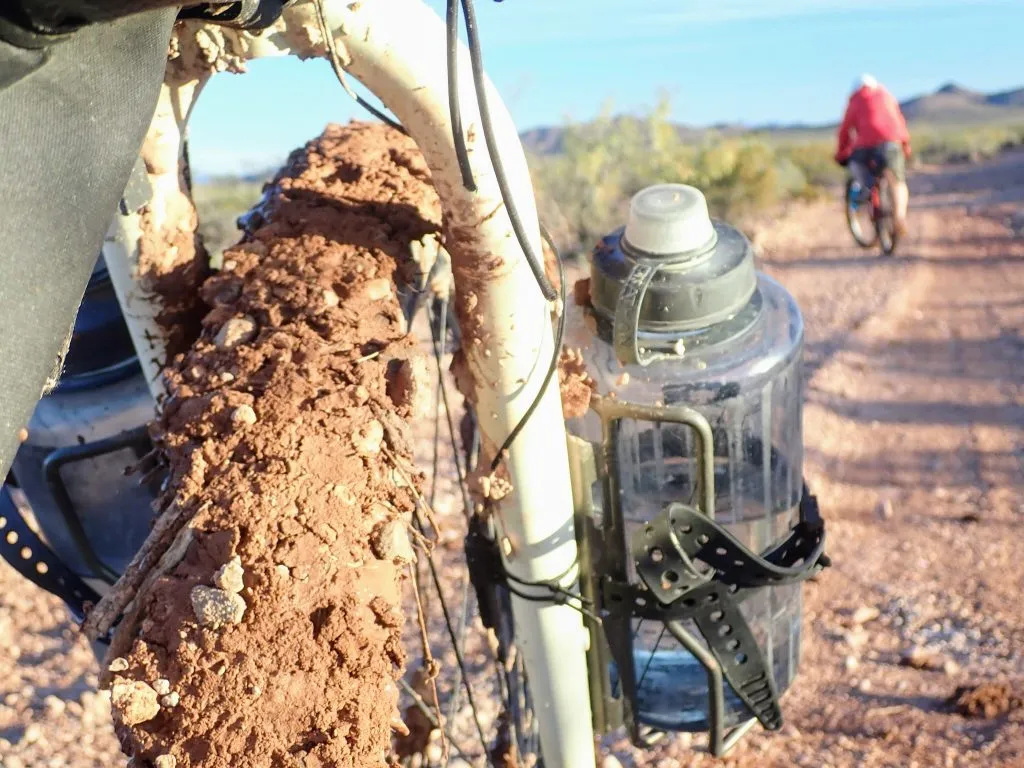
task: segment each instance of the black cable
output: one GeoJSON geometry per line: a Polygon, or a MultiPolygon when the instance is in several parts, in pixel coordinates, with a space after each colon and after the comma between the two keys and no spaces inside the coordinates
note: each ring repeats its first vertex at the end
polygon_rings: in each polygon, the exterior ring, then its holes
{"type": "MultiPolygon", "coordinates": [[[[453,462],[455,466],[464,507],[464,513],[467,518],[471,516],[474,508],[468,490],[466,476],[462,466],[457,448],[456,431],[449,401],[447,387],[442,375],[439,380],[453,454],[453,462]]],[[[442,304],[442,315],[439,335],[443,345],[446,339],[447,299],[443,299],[442,304]]],[[[439,370],[442,363],[442,350],[437,338],[431,338],[435,357],[439,370]]]]}
{"type": "Polygon", "coordinates": [[[545,273],[542,259],[535,253],[530,243],[524,226],[514,202],[498,149],[491,120],[487,99],[485,76],[474,8],[471,0],[461,0],[466,23],[466,30],[475,87],[485,142],[501,195],[515,235],[545,299],[552,302],[556,297],[557,293],[545,273]]]}
{"type": "MultiPolygon", "coordinates": [[[[651,651],[643,672],[635,688],[638,693],[641,688],[653,662],[655,654],[668,628],[667,625],[663,624],[655,644],[651,651]]],[[[640,624],[638,624],[637,631],[634,635],[633,640],[635,641],[639,633],[640,624]]]]}
{"type": "Polygon", "coordinates": [[[535,412],[546,390],[557,370],[563,342],[567,313],[568,309],[566,305],[566,277],[563,263],[557,249],[545,228],[541,225],[540,229],[542,236],[554,253],[560,280],[559,295],[561,302],[561,313],[559,317],[554,342],[554,348],[551,361],[541,386],[535,398],[520,420],[506,438],[502,445],[493,458],[490,469],[492,473],[498,468],[505,454],[535,412]]]}
{"type": "Polygon", "coordinates": [[[455,152],[465,188],[471,192],[477,189],[472,173],[462,125],[458,81],[458,0],[448,0],[446,12],[446,33],[447,77],[450,115],[455,152]]]}
{"type": "Polygon", "coordinates": [[[404,135],[409,135],[406,129],[398,122],[375,107],[358,94],[356,94],[355,99],[358,104],[383,122],[404,135]]]}
{"type": "Polygon", "coordinates": [[[345,79],[344,73],[334,37],[330,30],[322,0],[317,0],[315,3],[318,19],[328,52],[328,59],[339,82],[347,93],[363,108],[386,124],[403,134],[409,135],[401,124],[371,104],[349,87],[345,79]]]}

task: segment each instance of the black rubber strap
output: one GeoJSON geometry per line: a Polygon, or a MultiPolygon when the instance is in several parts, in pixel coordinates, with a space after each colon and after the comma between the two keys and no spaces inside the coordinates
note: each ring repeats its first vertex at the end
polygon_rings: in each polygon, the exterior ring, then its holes
{"type": "Polygon", "coordinates": [[[690,593],[695,602],[687,617],[694,621],[720,665],[724,676],[737,695],[767,730],[776,730],[782,726],[782,715],[774,679],[757,641],[739,608],[739,602],[729,591],[729,585],[716,581],[712,581],[690,593]]]}
{"type": "Polygon", "coordinates": [[[680,546],[675,537],[673,521],[668,514],[662,513],[646,524],[643,531],[643,543],[635,534],[632,545],[637,572],[658,602],[666,605],[677,601],[694,588],[709,581],[713,574],[709,572],[702,573],[690,557],[686,548],[680,546]],[[664,545],[671,541],[671,553],[664,545]]]}
{"type": "Polygon", "coordinates": [[[637,571],[646,588],[607,580],[604,586],[605,606],[612,612],[666,623],[693,620],[733,690],[766,730],[777,730],[783,722],[773,675],[739,605],[757,590],[805,580],[830,564],[824,553],[825,533],[816,503],[805,487],[800,507],[800,521],[785,541],[762,556],[751,552],[724,528],[695,509],[681,504],[670,504],[633,537],[632,545],[637,571]],[[702,571],[697,560],[706,564],[702,571]]]}
{"type": "Polygon", "coordinates": [[[5,486],[0,488],[0,555],[20,574],[36,585],[62,599],[68,606],[76,622],[80,623],[84,620],[86,603],[96,604],[101,597],[95,591],[65,565],[29,527],[11,497],[10,490],[5,486]]]}
{"type": "Polygon", "coordinates": [[[662,514],[645,529],[644,547],[634,545],[637,571],[661,602],[669,602],[680,597],[696,585],[711,578],[710,572],[703,574],[694,566],[695,559],[705,563],[717,572],[715,578],[728,584],[755,587],[790,583],[808,578],[810,569],[828,564],[824,551],[825,538],[823,526],[815,510],[815,520],[808,519],[813,498],[806,494],[801,504],[802,518],[786,540],[762,556],[751,551],[723,527],[693,508],[680,504],[670,504],[662,514]],[[663,541],[667,531],[683,568],[666,568],[664,547],[648,542],[663,541]]]}

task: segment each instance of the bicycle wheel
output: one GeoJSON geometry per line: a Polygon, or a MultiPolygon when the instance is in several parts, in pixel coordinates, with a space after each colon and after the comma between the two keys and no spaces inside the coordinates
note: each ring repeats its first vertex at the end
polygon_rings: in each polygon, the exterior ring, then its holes
{"type": "Polygon", "coordinates": [[[894,199],[892,189],[892,179],[887,169],[878,180],[878,206],[875,216],[875,229],[882,253],[886,256],[892,255],[898,242],[898,235],[896,227],[894,199]]]}
{"type": "Polygon", "coordinates": [[[871,205],[860,195],[855,197],[853,193],[854,180],[850,177],[847,181],[844,194],[845,210],[848,227],[856,243],[863,248],[870,248],[877,242],[876,228],[872,219],[871,205]]]}

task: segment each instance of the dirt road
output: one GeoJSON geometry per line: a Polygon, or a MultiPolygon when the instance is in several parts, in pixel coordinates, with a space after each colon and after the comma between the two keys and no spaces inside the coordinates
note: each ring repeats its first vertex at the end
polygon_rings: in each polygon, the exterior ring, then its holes
{"type": "MultiPolygon", "coordinates": [[[[853,247],[835,201],[792,209],[776,219],[757,237],[764,268],[784,282],[800,301],[807,321],[807,474],[827,516],[834,567],[808,589],[802,674],[784,701],[787,723],[780,735],[753,734],[724,763],[737,766],[894,766],[1024,766],[1024,708],[990,718],[964,718],[946,701],[958,686],[994,680],[1024,688],[1024,564],[1020,539],[1024,517],[1024,154],[1013,154],[983,166],[919,171],[912,183],[911,234],[892,260],[853,247]]],[[[121,764],[104,696],[91,692],[96,670],[87,647],[77,640],[58,603],[29,587],[4,565],[0,567],[0,763],[6,768],[56,766],[104,768],[121,764]]],[[[685,736],[653,753],[641,754],[618,742],[608,745],[625,765],[710,766],[715,761],[690,749],[705,740],[685,736]]],[[[445,482],[438,506],[458,515],[453,483],[445,482]]]]}

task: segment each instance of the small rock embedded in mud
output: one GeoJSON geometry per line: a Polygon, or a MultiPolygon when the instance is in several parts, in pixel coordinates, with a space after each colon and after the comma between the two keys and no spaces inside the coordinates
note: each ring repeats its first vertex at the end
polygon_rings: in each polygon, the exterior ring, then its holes
{"type": "Polygon", "coordinates": [[[231,415],[232,422],[236,425],[246,425],[251,426],[257,422],[257,417],[253,408],[247,404],[243,404],[234,409],[231,415]]]}
{"type": "Polygon", "coordinates": [[[340,299],[336,292],[330,289],[328,289],[323,292],[323,300],[325,305],[329,307],[334,307],[338,306],[340,299]]]}
{"type": "Polygon", "coordinates": [[[275,566],[276,572],[280,577],[285,579],[290,578],[290,570],[287,565],[279,564],[275,566]]]}
{"type": "Polygon", "coordinates": [[[244,587],[243,577],[244,573],[240,558],[236,555],[227,563],[218,570],[214,577],[214,582],[215,586],[227,592],[237,594],[241,592],[244,587]]]}
{"type": "Polygon", "coordinates": [[[111,705],[113,710],[122,723],[131,726],[146,722],[154,718],[160,711],[157,694],[153,688],[144,682],[140,681],[127,681],[118,679],[111,688],[111,705]]]}
{"type": "Polygon", "coordinates": [[[857,658],[852,655],[847,655],[844,661],[845,668],[849,671],[855,670],[859,666],[859,662],[857,658]]]}
{"type": "Polygon", "coordinates": [[[382,424],[375,419],[370,421],[353,434],[353,442],[358,453],[364,456],[370,456],[378,454],[380,451],[384,436],[384,430],[382,424]]]}
{"type": "Polygon", "coordinates": [[[855,649],[861,648],[867,644],[869,637],[867,632],[862,627],[858,626],[853,630],[847,633],[842,637],[850,648],[855,649]]]}
{"type": "Polygon", "coordinates": [[[374,301],[389,298],[393,295],[391,281],[385,278],[378,278],[367,281],[364,288],[364,295],[369,299],[374,301]]]}
{"type": "Polygon", "coordinates": [[[171,690],[170,682],[165,678],[160,678],[153,682],[152,686],[158,695],[163,696],[168,694],[171,690]]]}
{"type": "Polygon", "coordinates": [[[405,563],[411,562],[416,558],[405,525],[401,522],[396,520],[383,523],[375,530],[371,544],[375,555],[382,560],[395,560],[405,563]]]}
{"type": "Polygon", "coordinates": [[[250,341],[255,338],[257,331],[257,325],[254,318],[247,316],[232,318],[225,322],[215,337],[215,343],[218,348],[228,349],[250,341]]]}
{"type": "Polygon", "coordinates": [[[241,622],[247,606],[245,602],[239,595],[220,589],[200,585],[193,588],[191,595],[191,600],[194,613],[200,625],[209,628],[217,628],[226,624],[237,624],[241,622]]]}
{"type": "Polygon", "coordinates": [[[348,486],[341,484],[335,484],[331,490],[332,495],[348,506],[351,506],[355,504],[357,500],[354,494],[348,486]]]}
{"type": "Polygon", "coordinates": [[[47,716],[53,718],[58,718],[63,716],[66,710],[67,706],[65,701],[53,695],[47,695],[44,700],[43,703],[47,716]]]}
{"type": "Polygon", "coordinates": [[[165,708],[175,708],[180,702],[180,695],[176,692],[173,691],[168,693],[160,698],[160,705],[165,708]]]}
{"type": "Polygon", "coordinates": [[[176,759],[173,755],[165,754],[166,755],[161,755],[155,758],[154,763],[154,768],[176,768],[177,763],[176,759]]]}
{"type": "Polygon", "coordinates": [[[119,657],[112,660],[108,667],[108,671],[116,673],[126,671],[129,667],[128,661],[123,658],[119,657]]]}

